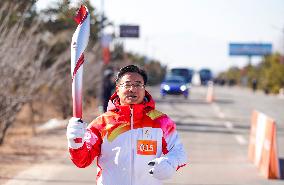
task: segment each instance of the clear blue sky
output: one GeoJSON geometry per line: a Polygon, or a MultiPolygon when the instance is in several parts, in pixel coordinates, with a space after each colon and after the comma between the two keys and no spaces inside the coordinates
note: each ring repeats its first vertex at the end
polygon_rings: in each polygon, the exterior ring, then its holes
{"type": "MultiPolygon", "coordinates": [[[[222,71],[233,65],[242,66],[246,64],[248,60],[246,57],[232,57],[228,56],[228,44],[231,42],[252,42],[273,43],[273,51],[279,51],[284,53],[284,0],[173,0],[93,0],[91,1],[98,11],[102,11],[101,2],[104,1],[104,9],[106,16],[118,26],[121,24],[136,24],[140,25],[141,38],[137,39],[123,39],[127,50],[146,55],[159,60],[170,67],[179,66],[185,66],[197,69],[204,67],[209,67],[215,72],[222,71]]],[[[39,6],[43,7],[54,1],[39,0],[39,6]]],[[[254,64],[260,61],[260,57],[254,57],[252,61],[254,64]]]]}

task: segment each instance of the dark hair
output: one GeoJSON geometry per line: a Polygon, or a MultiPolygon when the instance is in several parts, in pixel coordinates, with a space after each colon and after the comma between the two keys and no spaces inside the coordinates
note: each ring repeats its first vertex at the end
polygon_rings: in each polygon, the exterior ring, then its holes
{"type": "Polygon", "coordinates": [[[127,66],[126,66],[120,69],[117,75],[116,79],[116,83],[118,83],[118,82],[124,74],[129,72],[133,73],[137,73],[142,76],[144,81],[144,85],[146,85],[148,77],[147,76],[146,72],[142,69],[141,69],[138,67],[134,65],[129,65],[127,66]]]}

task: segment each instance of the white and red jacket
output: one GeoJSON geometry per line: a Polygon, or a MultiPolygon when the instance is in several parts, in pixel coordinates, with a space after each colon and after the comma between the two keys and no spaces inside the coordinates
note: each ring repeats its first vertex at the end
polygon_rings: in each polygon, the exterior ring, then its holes
{"type": "Polygon", "coordinates": [[[148,165],[149,161],[162,156],[166,156],[177,170],[186,164],[187,158],[182,144],[178,136],[175,123],[166,115],[154,109],[155,104],[150,94],[146,92],[145,101],[140,104],[125,106],[119,105],[119,99],[116,92],[111,98],[107,112],[98,117],[89,125],[84,138],[85,141],[83,146],[77,149],[69,149],[72,161],[78,167],[83,168],[91,164],[96,156],[98,169],[97,178],[97,184],[102,185],[162,185],[162,182],[149,174],[150,167],[148,165]]]}

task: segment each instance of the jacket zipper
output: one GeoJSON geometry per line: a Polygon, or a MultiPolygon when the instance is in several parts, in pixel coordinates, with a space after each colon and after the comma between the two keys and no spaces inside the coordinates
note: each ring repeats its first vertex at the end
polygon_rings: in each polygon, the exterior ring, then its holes
{"type": "Polygon", "coordinates": [[[135,185],[133,184],[134,178],[133,176],[134,172],[134,151],[133,144],[134,146],[133,141],[133,135],[134,125],[133,110],[132,106],[130,106],[131,116],[130,114],[131,129],[131,185],[135,185]]]}

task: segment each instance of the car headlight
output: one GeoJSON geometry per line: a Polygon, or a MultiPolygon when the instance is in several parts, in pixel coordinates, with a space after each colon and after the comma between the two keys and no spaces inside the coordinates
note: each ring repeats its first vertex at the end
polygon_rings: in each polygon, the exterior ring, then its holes
{"type": "Polygon", "coordinates": [[[170,86],[168,85],[164,85],[163,88],[164,90],[169,91],[170,90],[170,86]]]}
{"type": "Polygon", "coordinates": [[[185,91],[187,89],[186,85],[182,85],[181,87],[180,85],[180,90],[183,91],[185,91]]]}

